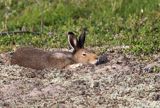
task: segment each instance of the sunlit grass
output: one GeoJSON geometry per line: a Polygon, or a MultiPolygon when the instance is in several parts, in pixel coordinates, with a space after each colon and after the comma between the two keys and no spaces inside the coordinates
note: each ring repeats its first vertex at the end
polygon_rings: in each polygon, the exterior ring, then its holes
{"type": "Polygon", "coordinates": [[[129,45],[130,47],[129,51],[136,54],[140,54],[142,53],[146,54],[155,53],[160,51],[160,0],[103,0],[99,1],[95,0],[56,0],[52,1],[50,0],[28,1],[22,0],[18,2],[18,4],[16,0],[10,0],[12,2],[7,4],[6,2],[9,0],[4,1],[2,0],[0,6],[0,15],[3,17],[0,17],[1,22],[0,25],[0,31],[10,31],[21,30],[23,27],[25,30],[41,32],[45,33],[39,36],[27,35],[1,36],[0,41],[1,51],[8,50],[12,46],[13,40],[16,44],[23,45],[32,45],[38,47],[66,47],[67,43],[66,39],[66,33],[69,31],[74,31],[78,36],[82,28],[87,27],[88,31],[86,46],[101,46],[106,45],[110,46],[125,45],[129,45]],[[6,8],[5,3],[10,8],[6,8]],[[51,36],[46,34],[51,33],[51,36]]]}

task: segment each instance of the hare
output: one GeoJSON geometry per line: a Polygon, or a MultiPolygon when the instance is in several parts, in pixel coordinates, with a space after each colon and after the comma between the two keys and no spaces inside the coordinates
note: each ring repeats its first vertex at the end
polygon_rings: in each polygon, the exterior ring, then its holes
{"type": "Polygon", "coordinates": [[[11,58],[11,63],[12,65],[16,64],[21,66],[35,69],[39,70],[47,68],[69,68],[69,67],[73,68],[83,64],[96,64],[98,61],[98,56],[94,53],[84,48],[85,36],[86,38],[85,33],[81,32],[83,33],[79,36],[79,38],[78,40],[73,32],[68,32],[68,41],[73,50],[71,51],[55,51],[51,52],[47,51],[43,51],[43,50],[31,47],[22,47],[17,49],[13,54],[11,58]]]}

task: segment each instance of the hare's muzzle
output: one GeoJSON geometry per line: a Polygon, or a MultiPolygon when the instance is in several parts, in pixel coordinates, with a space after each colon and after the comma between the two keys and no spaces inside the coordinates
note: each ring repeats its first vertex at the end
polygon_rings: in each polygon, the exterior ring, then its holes
{"type": "Polygon", "coordinates": [[[90,64],[97,64],[99,60],[98,61],[98,57],[97,56],[94,60],[90,61],[90,64]]]}

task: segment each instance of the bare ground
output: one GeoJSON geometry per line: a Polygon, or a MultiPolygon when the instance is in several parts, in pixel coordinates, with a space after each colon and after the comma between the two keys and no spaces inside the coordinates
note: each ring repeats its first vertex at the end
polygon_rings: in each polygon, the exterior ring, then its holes
{"type": "Polygon", "coordinates": [[[108,57],[107,63],[102,64],[97,66],[90,65],[86,65],[79,67],[75,69],[65,69],[61,70],[55,69],[35,70],[17,66],[3,65],[2,63],[0,66],[0,108],[33,108],[31,107],[40,108],[102,108],[124,108],[122,107],[131,108],[160,108],[160,73],[158,70],[154,72],[153,67],[155,66],[159,67],[160,63],[160,56],[158,55],[150,57],[150,60],[144,62],[144,60],[142,61],[136,57],[129,55],[124,54],[118,51],[109,51],[102,55],[102,59],[108,57]]]}

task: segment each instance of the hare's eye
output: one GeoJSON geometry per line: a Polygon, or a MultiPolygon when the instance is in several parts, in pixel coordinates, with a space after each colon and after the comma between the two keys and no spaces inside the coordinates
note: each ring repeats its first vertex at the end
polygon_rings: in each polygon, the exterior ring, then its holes
{"type": "Polygon", "coordinates": [[[82,53],[83,56],[86,56],[86,53],[82,53]]]}

